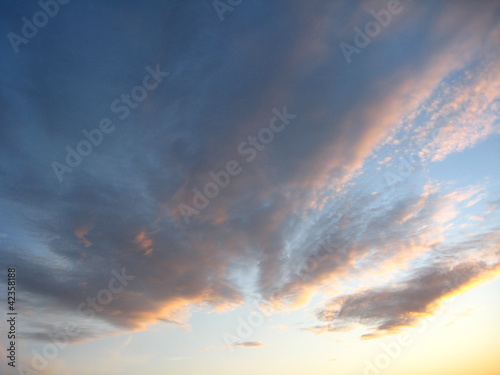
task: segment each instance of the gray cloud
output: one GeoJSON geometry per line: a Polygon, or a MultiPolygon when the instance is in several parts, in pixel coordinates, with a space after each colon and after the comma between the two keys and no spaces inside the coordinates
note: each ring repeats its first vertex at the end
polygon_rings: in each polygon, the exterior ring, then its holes
{"type": "Polygon", "coordinates": [[[258,347],[267,345],[259,341],[248,341],[246,342],[239,342],[233,343],[233,346],[242,347],[258,347]]]}
{"type": "Polygon", "coordinates": [[[389,286],[371,289],[353,294],[336,297],[317,315],[320,320],[327,324],[313,328],[321,332],[342,330],[360,324],[371,328],[372,332],[362,337],[370,338],[396,331],[401,328],[414,325],[428,315],[433,313],[439,301],[466,286],[480,276],[498,268],[498,264],[491,266],[481,263],[469,263],[461,263],[451,269],[437,265],[417,270],[409,279],[400,281],[397,286],[389,286]]]}

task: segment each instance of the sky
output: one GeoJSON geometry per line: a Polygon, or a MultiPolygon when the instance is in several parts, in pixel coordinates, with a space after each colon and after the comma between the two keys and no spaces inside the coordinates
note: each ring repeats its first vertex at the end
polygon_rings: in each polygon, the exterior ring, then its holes
{"type": "Polygon", "coordinates": [[[2,374],[57,375],[265,374],[370,375],[498,375],[500,340],[500,96],[500,2],[491,0],[313,0],[147,0],[143,1],[7,0],[0,3],[0,83],[0,365],[2,374]],[[15,303],[8,303],[9,281],[15,273],[15,303]]]}

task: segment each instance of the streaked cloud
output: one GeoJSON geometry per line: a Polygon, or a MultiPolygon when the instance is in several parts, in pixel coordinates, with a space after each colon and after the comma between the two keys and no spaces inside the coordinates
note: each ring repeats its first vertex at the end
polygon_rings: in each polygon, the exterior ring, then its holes
{"type": "Polygon", "coordinates": [[[450,269],[440,266],[429,267],[416,271],[408,280],[402,280],[396,285],[375,288],[350,295],[340,296],[329,302],[325,309],[318,313],[318,318],[326,323],[324,326],[313,328],[320,331],[335,331],[358,325],[363,325],[371,328],[371,332],[362,336],[366,338],[371,338],[417,324],[419,320],[433,313],[440,301],[465,288],[487,274],[494,274],[498,276],[500,269],[499,263],[490,266],[486,264],[476,263],[462,263],[450,269]]]}
{"type": "Polygon", "coordinates": [[[259,341],[248,341],[246,342],[237,342],[233,344],[233,346],[240,347],[259,347],[267,345],[259,341]]]}

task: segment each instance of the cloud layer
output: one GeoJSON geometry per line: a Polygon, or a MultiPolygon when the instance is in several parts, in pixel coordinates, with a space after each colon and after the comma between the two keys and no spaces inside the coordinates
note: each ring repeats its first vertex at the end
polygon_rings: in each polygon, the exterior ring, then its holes
{"type": "MultiPolygon", "coordinates": [[[[91,320],[78,320],[83,332],[75,340],[98,337],[111,332],[143,329],[152,323],[185,324],[190,312],[205,306],[221,311],[243,303],[249,290],[278,305],[303,305],[320,290],[333,297],[318,316],[328,331],[360,323],[371,326],[377,334],[408,325],[446,295],[441,284],[452,278],[460,289],[485,274],[492,275],[498,255],[497,229],[493,227],[498,209],[478,213],[486,218],[479,243],[490,244],[477,253],[467,238],[454,242],[469,261],[446,268],[434,262],[436,256],[454,256],[447,251],[452,221],[478,202],[495,201],[482,185],[452,188],[429,177],[428,167],[498,134],[498,92],[488,82],[498,80],[498,4],[492,1],[403,3],[403,11],[348,65],[338,43],[354,39],[354,26],[363,26],[371,19],[370,10],[385,9],[385,1],[317,2],[308,7],[301,1],[243,3],[221,23],[209,2],[110,2],[72,3],[17,56],[4,43],[1,96],[4,112],[0,126],[0,208],[2,267],[16,265],[22,308],[30,321],[23,335],[42,340],[57,327],[55,321],[72,320],[79,305],[102,295],[116,271],[124,270],[135,278],[91,320]],[[68,145],[74,149],[84,137],[82,131],[96,128],[103,117],[110,117],[117,128],[59,183],[50,164],[65,161],[68,145]],[[179,213],[179,204],[193,205],[194,189],[201,190],[234,159],[243,170],[187,224],[179,213]],[[170,75],[122,120],[109,106],[141,83],[147,66],[158,66],[170,75]],[[257,156],[249,162],[237,147],[260,133],[284,107],[296,117],[268,143],[253,147],[257,156]],[[337,296],[336,283],[347,278],[362,283],[405,266],[412,276],[396,274],[399,287],[380,287],[337,296]],[[399,174],[397,186],[387,186],[384,170],[399,170],[398,159],[418,140],[419,171],[399,174]]],[[[20,16],[33,13],[30,4],[1,12],[8,28],[17,29],[20,16]]],[[[257,346],[258,342],[242,342],[241,346],[257,346]]]]}

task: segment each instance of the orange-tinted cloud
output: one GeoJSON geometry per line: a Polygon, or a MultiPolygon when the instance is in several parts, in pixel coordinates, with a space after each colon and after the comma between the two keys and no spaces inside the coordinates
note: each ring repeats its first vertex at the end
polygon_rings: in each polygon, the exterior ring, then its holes
{"type": "Polygon", "coordinates": [[[451,268],[438,265],[418,270],[409,278],[401,281],[396,285],[391,285],[370,289],[353,294],[340,296],[330,301],[322,311],[318,313],[318,318],[326,324],[315,328],[320,332],[341,330],[359,324],[366,327],[371,331],[363,337],[370,338],[397,332],[402,328],[415,325],[423,318],[433,313],[441,301],[453,295],[461,292],[484,280],[500,276],[500,263],[490,265],[482,263],[467,262],[458,264],[451,268]]]}

